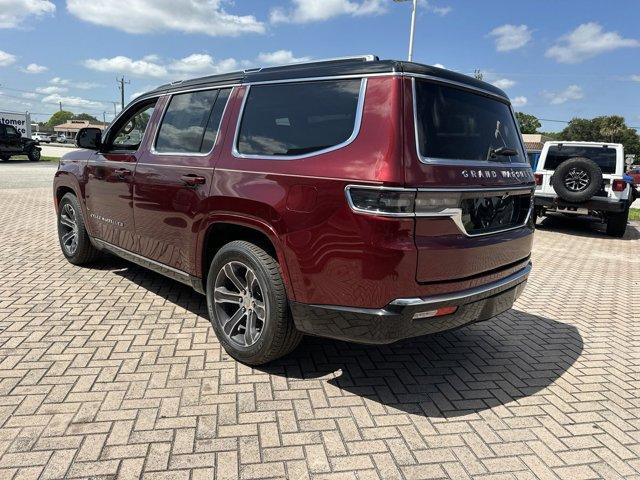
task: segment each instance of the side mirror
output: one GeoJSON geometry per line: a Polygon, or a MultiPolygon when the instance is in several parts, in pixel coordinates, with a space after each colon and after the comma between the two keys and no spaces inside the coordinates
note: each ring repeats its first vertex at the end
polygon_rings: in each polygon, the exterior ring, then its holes
{"type": "Polygon", "coordinates": [[[101,147],[102,133],[101,129],[89,127],[91,128],[84,128],[80,129],[77,135],[76,140],[76,144],[78,147],[93,150],[97,150],[101,147]]]}

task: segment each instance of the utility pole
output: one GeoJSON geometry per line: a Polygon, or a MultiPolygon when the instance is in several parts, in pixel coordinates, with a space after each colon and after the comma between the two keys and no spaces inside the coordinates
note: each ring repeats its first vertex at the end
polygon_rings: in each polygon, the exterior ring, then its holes
{"type": "Polygon", "coordinates": [[[60,100],[59,105],[59,110],[61,111],[63,110],[62,106],[62,102],[60,100]]]}
{"type": "Polygon", "coordinates": [[[106,113],[107,112],[103,111],[103,124],[106,125],[106,113]]]}
{"type": "Polygon", "coordinates": [[[479,69],[475,69],[474,72],[474,78],[478,79],[479,80],[483,80],[484,76],[482,71],[479,69]]]}
{"type": "Polygon", "coordinates": [[[120,79],[116,79],[117,83],[118,82],[121,95],[121,106],[122,110],[124,110],[125,104],[125,84],[130,84],[130,81],[125,81],[125,77],[123,75],[120,79]]]}
{"type": "Polygon", "coordinates": [[[416,18],[418,5],[418,0],[393,0],[394,2],[399,3],[410,1],[412,2],[412,11],[410,33],[409,44],[408,61],[413,61],[414,42],[416,22],[416,18]]]}
{"type": "Polygon", "coordinates": [[[113,103],[114,111],[114,117],[117,116],[117,102],[111,102],[113,103]]]}

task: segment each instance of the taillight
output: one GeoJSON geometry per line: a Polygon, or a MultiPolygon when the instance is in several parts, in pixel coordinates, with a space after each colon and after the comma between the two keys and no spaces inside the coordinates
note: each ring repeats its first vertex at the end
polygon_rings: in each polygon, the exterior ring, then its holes
{"type": "Polygon", "coordinates": [[[364,213],[400,216],[406,215],[412,217],[414,210],[415,192],[399,190],[379,188],[376,187],[372,188],[349,187],[346,191],[348,200],[352,209],[364,213]]]}
{"type": "Polygon", "coordinates": [[[535,182],[536,186],[541,186],[543,182],[543,175],[541,174],[534,174],[535,182]]]}
{"type": "Polygon", "coordinates": [[[360,213],[367,213],[380,215],[401,216],[426,215],[436,215],[451,209],[460,208],[461,192],[416,191],[379,187],[363,187],[349,186],[346,190],[347,198],[352,209],[360,213]]]}
{"type": "Polygon", "coordinates": [[[624,191],[626,188],[626,182],[622,180],[614,180],[612,184],[612,187],[613,191],[620,192],[624,191]]]}

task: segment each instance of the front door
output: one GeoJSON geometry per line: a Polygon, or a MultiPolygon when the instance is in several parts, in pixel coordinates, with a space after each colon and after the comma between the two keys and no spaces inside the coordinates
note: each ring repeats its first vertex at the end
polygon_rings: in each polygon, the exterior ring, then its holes
{"type": "Polygon", "coordinates": [[[194,274],[197,270],[195,263],[197,230],[198,222],[205,215],[204,201],[208,196],[211,187],[216,159],[219,155],[221,142],[220,136],[222,118],[231,90],[227,88],[174,94],[162,100],[164,113],[155,138],[137,164],[134,183],[134,217],[141,255],[189,274],[194,274]]]}
{"type": "Polygon", "coordinates": [[[0,154],[6,154],[19,152],[21,149],[21,135],[13,126],[0,124],[0,154]]]}
{"type": "Polygon", "coordinates": [[[133,179],[137,160],[144,148],[147,129],[154,111],[156,98],[132,106],[117,120],[105,136],[102,149],[91,157],[86,168],[87,178],[85,193],[87,212],[86,222],[91,235],[108,243],[133,252],[138,250],[135,240],[135,230],[133,214],[133,179]]]}

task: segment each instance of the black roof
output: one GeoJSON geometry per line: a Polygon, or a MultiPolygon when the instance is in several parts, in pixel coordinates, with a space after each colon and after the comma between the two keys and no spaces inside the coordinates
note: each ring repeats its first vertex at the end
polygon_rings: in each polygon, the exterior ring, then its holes
{"type": "Polygon", "coordinates": [[[444,69],[417,63],[392,60],[380,60],[376,57],[359,57],[355,58],[329,60],[255,69],[197,78],[163,85],[139,98],[188,89],[212,86],[283,80],[294,80],[298,78],[309,78],[382,73],[410,73],[429,76],[435,79],[439,79],[481,89],[508,99],[504,91],[490,84],[469,76],[444,69]]]}

